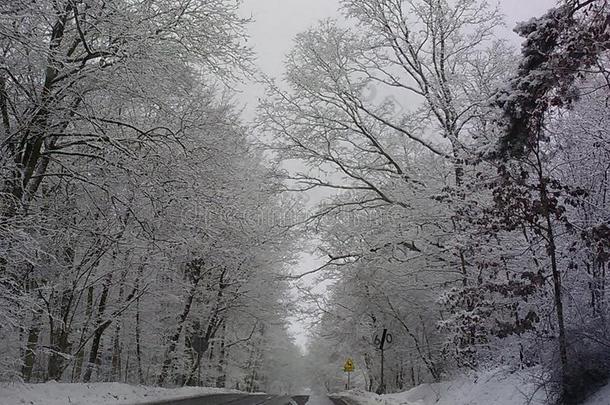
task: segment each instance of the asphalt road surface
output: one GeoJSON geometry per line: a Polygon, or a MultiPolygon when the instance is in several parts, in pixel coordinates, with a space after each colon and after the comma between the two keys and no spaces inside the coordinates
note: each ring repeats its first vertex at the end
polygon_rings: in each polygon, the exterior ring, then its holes
{"type": "MultiPolygon", "coordinates": [[[[245,395],[247,394],[221,394],[217,395],[212,395],[197,397],[193,397],[181,399],[165,400],[149,403],[146,405],[307,405],[317,405],[322,398],[311,398],[311,402],[309,396],[279,396],[263,394],[245,395]]],[[[324,397],[325,402],[334,405],[352,405],[339,398],[332,398],[324,397]]]]}

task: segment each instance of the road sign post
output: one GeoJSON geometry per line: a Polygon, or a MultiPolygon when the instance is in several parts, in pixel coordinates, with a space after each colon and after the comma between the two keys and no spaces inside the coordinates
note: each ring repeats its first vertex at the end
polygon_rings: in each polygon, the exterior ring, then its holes
{"type": "Polygon", "coordinates": [[[348,372],[347,375],[348,375],[347,386],[347,390],[350,390],[350,386],[351,382],[350,383],[351,376],[351,372],[348,372]]]}
{"type": "Polygon", "coordinates": [[[355,369],[354,363],[352,359],[348,358],[345,363],[343,367],[344,372],[348,373],[347,374],[347,379],[346,390],[350,390],[351,380],[351,374],[355,369]]]}
{"type": "Polygon", "coordinates": [[[377,334],[374,338],[374,344],[381,352],[380,377],[380,384],[376,392],[378,394],[384,394],[386,389],[384,379],[384,363],[385,359],[384,356],[385,344],[392,344],[392,335],[388,331],[388,330],[384,328],[381,337],[381,339],[377,334]]]}

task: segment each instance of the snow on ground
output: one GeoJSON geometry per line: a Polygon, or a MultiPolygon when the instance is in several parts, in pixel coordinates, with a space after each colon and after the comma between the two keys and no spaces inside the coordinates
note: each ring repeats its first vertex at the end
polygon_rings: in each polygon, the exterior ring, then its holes
{"type": "MultiPolygon", "coordinates": [[[[373,393],[357,390],[349,391],[338,395],[347,398],[360,405],[542,405],[547,403],[544,390],[536,388],[535,378],[528,374],[511,373],[501,370],[495,370],[484,373],[480,373],[476,379],[464,377],[445,382],[430,384],[423,384],[404,392],[379,396],[373,393]]],[[[583,405],[610,405],[610,384],[589,398],[583,405]]]]}
{"type": "Polygon", "coordinates": [[[429,384],[423,384],[404,392],[379,396],[371,393],[366,393],[359,391],[352,391],[341,394],[363,405],[509,405],[540,405],[545,404],[546,396],[542,390],[537,390],[534,382],[528,382],[526,377],[515,373],[511,374],[501,370],[497,370],[479,374],[476,378],[460,377],[451,381],[429,384]]]}
{"type": "Polygon", "coordinates": [[[94,405],[111,404],[115,405],[143,403],[158,400],[196,396],[209,394],[240,393],[240,391],[212,388],[189,387],[173,389],[167,389],[155,387],[137,386],[118,383],[106,383],[76,384],[49,382],[42,384],[0,383],[0,405],[94,405]]]}
{"type": "Polygon", "coordinates": [[[610,405],[610,385],[608,385],[601,389],[587,400],[584,405],[610,405]]]}

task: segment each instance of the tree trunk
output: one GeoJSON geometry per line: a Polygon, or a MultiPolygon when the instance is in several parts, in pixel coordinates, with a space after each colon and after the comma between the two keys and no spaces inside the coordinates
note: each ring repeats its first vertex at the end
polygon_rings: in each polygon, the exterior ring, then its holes
{"type": "MultiPolygon", "coordinates": [[[[139,384],[143,384],[144,380],[142,366],[141,338],[141,333],[140,310],[140,301],[139,296],[136,300],[135,331],[136,354],[137,360],[137,366],[138,380],[139,384]]],[[[139,280],[140,276],[138,275],[135,286],[137,290],[139,287],[139,280]]]]}
{"type": "Polygon", "coordinates": [[[164,383],[167,377],[172,364],[172,356],[175,351],[183,329],[191,309],[195,294],[196,294],[198,284],[200,279],[198,277],[194,279],[193,284],[186,299],[186,301],[182,312],[179,318],[179,321],[174,334],[170,339],[169,345],[165,353],[164,360],[161,371],[157,381],[157,385],[162,386],[164,383]]]}
{"type": "Polygon", "coordinates": [[[364,362],[368,372],[369,380],[366,388],[368,392],[372,392],[375,383],[374,372],[372,361],[370,356],[369,353],[365,353],[364,356],[364,362]]]}
{"type": "Polygon", "coordinates": [[[84,338],[87,333],[90,323],[93,312],[94,291],[94,287],[90,286],[87,290],[87,298],[85,312],[86,318],[87,320],[82,330],[79,344],[80,350],[76,354],[76,359],[72,375],[72,381],[75,382],[80,381],[84,360],[85,351],[84,350],[84,338]]]}
{"type": "Polygon", "coordinates": [[[121,362],[122,350],[120,338],[120,332],[121,330],[120,323],[116,323],[114,338],[113,336],[112,351],[112,357],[111,361],[112,369],[112,375],[113,381],[121,381],[122,377],[122,366],[121,362]]]}
{"type": "MultiPolygon", "coordinates": [[[[199,336],[193,336],[192,340],[197,340],[197,347],[194,348],[197,353],[191,370],[188,377],[185,382],[186,385],[195,385],[194,379],[195,373],[200,366],[203,355],[208,349],[218,330],[222,324],[224,328],[224,321],[220,317],[221,309],[223,302],[224,291],[228,286],[225,281],[225,277],[227,270],[224,268],[219,277],[219,285],[216,297],[216,302],[213,310],[211,314],[204,334],[202,334],[199,328],[195,331],[199,333],[199,336]]],[[[224,341],[221,343],[222,351],[224,351],[224,341]]],[[[209,384],[217,384],[217,380],[216,382],[212,380],[209,384]]]]}
{"type": "Polygon", "coordinates": [[[226,324],[227,323],[223,322],[222,331],[222,336],[220,344],[219,355],[219,359],[217,367],[218,376],[216,382],[216,388],[226,388],[226,373],[225,368],[226,346],[225,342],[226,328],[226,324]]]}
{"type": "Polygon", "coordinates": [[[98,307],[96,327],[93,338],[89,355],[89,359],[86,370],[83,377],[83,382],[90,382],[94,367],[100,365],[99,352],[102,337],[104,332],[111,325],[112,320],[102,321],[105,315],[106,307],[110,286],[112,282],[112,273],[109,273],[103,285],[103,288],[98,307]]]}
{"type": "Polygon", "coordinates": [[[21,178],[21,184],[14,184],[11,192],[19,201],[24,195],[29,199],[35,194],[40,183],[39,181],[29,184],[42,158],[45,169],[48,162],[48,157],[42,157],[42,150],[48,129],[48,124],[53,95],[53,89],[54,81],[58,74],[57,64],[52,59],[60,47],[64,38],[65,28],[74,6],[73,2],[67,1],[65,7],[58,16],[51,29],[49,41],[49,59],[47,63],[43,85],[40,96],[40,103],[18,146],[15,158],[15,162],[22,171],[21,178]]]}
{"type": "Polygon", "coordinates": [[[102,336],[106,329],[110,326],[112,322],[111,320],[107,320],[98,326],[95,331],[91,347],[87,368],[83,377],[83,382],[90,382],[94,367],[100,365],[101,361],[99,358],[99,354],[102,336]]]}
{"type": "Polygon", "coordinates": [[[537,168],[539,185],[539,192],[541,203],[542,212],[546,225],[546,230],[547,253],[550,258],[553,282],[554,300],[559,334],[558,339],[560,359],[564,381],[567,375],[568,360],[567,351],[567,343],[564,320],[564,314],[562,294],[562,278],[557,264],[555,236],[550,209],[550,203],[545,179],[542,170],[542,164],[538,153],[536,154],[538,166],[537,168]]]}
{"type": "Polygon", "coordinates": [[[40,332],[41,311],[36,311],[31,322],[31,325],[29,329],[28,336],[22,369],[22,377],[25,382],[30,382],[36,358],[37,346],[39,338],[40,332]]]}
{"type": "MultiPolygon", "coordinates": [[[[112,358],[111,362],[112,366],[112,375],[113,381],[121,381],[122,367],[121,363],[122,349],[120,331],[121,333],[122,315],[119,315],[119,317],[116,321],[115,332],[112,345],[112,358]]],[[[125,283],[127,276],[128,267],[125,266],[121,274],[120,278],[118,298],[118,302],[123,302],[125,291],[125,283]]]]}
{"type": "MultiPolygon", "coordinates": [[[[50,334],[50,346],[53,351],[49,357],[48,370],[48,379],[60,381],[65,368],[64,364],[66,360],[65,356],[70,354],[71,348],[71,344],[69,340],[70,330],[69,320],[74,296],[75,287],[73,284],[71,287],[64,289],[59,300],[59,310],[57,313],[57,322],[51,323],[50,334]]],[[[70,258],[73,261],[73,252],[70,258]]]]}

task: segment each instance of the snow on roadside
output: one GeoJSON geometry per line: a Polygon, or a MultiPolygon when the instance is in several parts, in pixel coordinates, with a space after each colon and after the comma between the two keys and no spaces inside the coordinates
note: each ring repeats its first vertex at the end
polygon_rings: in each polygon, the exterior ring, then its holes
{"type": "Polygon", "coordinates": [[[385,395],[380,396],[376,394],[358,389],[348,391],[337,394],[333,394],[332,396],[347,399],[346,403],[353,405],[397,405],[394,401],[387,399],[385,395]]]}
{"type": "Polygon", "coordinates": [[[583,405],[610,405],[610,385],[607,385],[599,390],[586,401],[583,405]]]}
{"type": "Polygon", "coordinates": [[[136,386],[118,383],[101,383],[79,384],[48,382],[43,384],[0,383],[0,405],[97,405],[108,404],[119,405],[145,403],[157,400],[188,397],[211,394],[240,393],[240,391],[214,388],[190,387],[171,389],[167,389],[156,387],[136,386]]]}
{"type": "MultiPolygon", "coordinates": [[[[355,390],[342,393],[338,395],[360,405],[496,405],[541,405],[546,403],[546,394],[541,390],[537,390],[535,384],[523,374],[515,373],[508,373],[502,370],[495,370],[490,372],[480,373],[476,379],[466,377],[462,377],[446,382],[419,385],[408,391],[392,394],[381,395],[355,390]]],[[[608,402],[586,404],[589,405],[610,405],[608,402]]]]}

